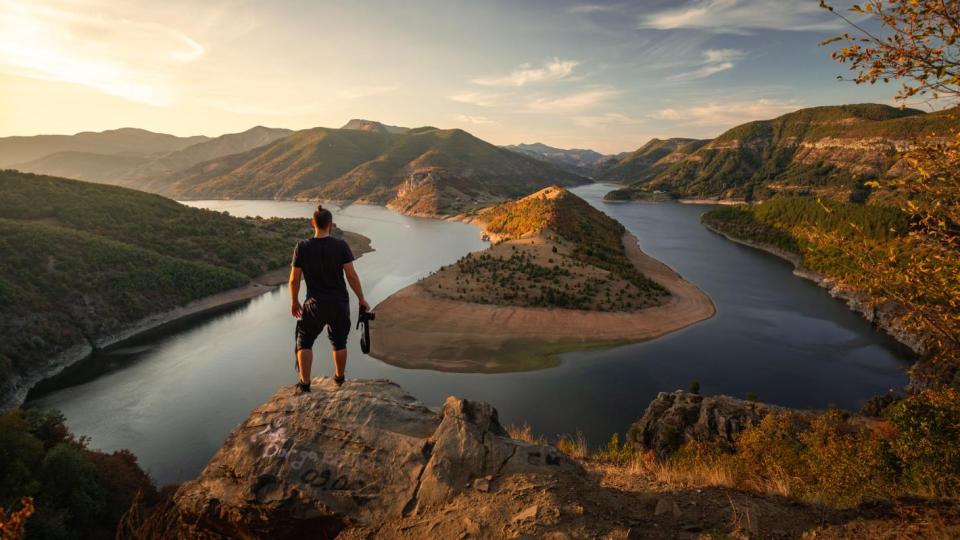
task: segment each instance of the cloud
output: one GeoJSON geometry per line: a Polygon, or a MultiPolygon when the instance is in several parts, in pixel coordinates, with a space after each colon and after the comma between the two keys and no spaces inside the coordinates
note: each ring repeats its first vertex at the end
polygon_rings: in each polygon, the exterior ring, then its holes
{"type": "Polygon", "coordinates": [[[486,117],[482,116],[475,116],[460,114],[455,117],[458,121],[471,124],[480,125],[486,125],[495,123],[494,121],[486,117]]]}
{"type": "Polygon", "coordinates": [[[559,97],[543,97],[534,99],[528,102],[526,106],[527,110],[533,112],[566,112],[587,109],[623,93],[622,91],[611,87],[599,87],[559,97]]]}
{"type": "Polygon", "coordinates": [[[534,68],[529,64],[523,64],[509,74],[504,76],[479,77],[472,80],[474,84],[485,86],[523,86],[527,84],[553,81],[563,79],[570,76],[575,68],[581,62],[570,60],[562,60],[556,58],[547,62],[541,67],[534,68]]]}
{"type": "Polygon", "coordinates": [[[500,100],[508,94],[495,93],[467,92],[466,93],[449,96],[449,99],[458,102],[483,107],[493,107],[498,105],[500,100]]]}
{"type": "Polygon", "coordinates": [[[0,72],[21,77],[78,84],[94,88],[106,94],[153,105],[170,105],[175,99],[175,91],[168,73],[179,65],[195,62],[206,53],[203,46],[178,29],[149,21],[133,20],[102,6],[93,11],[78,3],[68,4],[68,9],[40,3],[22,3],[9,0],[0,0],[0,72]]]}
{"type": "Polygon", "coordinates": [[[679,125],[701,126],[729,128],[742,123],[754,120],[769,119],[801,108],[804,105],[796,100],[759,99],[751,101],[712,102],[695,106],[679,108],[665,108],[654,113],[650,116],[655,119],[671,121],[679,125]]]}
{"type": "Polygon", "coordinates": [[[573,117],[573,122],[578,126],[591,129],[605,128],[616,125],[636,125],[641,124],[645,121],[639,118],[635,118],[619,113],[612,112],[599,115],[578,116],[573,117]]]}
{"type": "Polygon", "coordinates": [[[666,30],[685,28],[722,32],[742,33],[749,30],[762,29],[770,29],[788,31],[805,31],[834,29],[839,26],[839,22],[823,9],[819,8],[816,2],[804,0],[696,0],[686,2],[685,6],[641,16],[639,27],[666,30]]]}
{"type": "Polygon", "coordinates": [[[622,10],[625,6],[622,4],[578,4],[571,6],[567,11],[572,14],[587,14],[609,12],[616,12],[622,10]]]}
{"type": "Polygon", "coordinates": [[[691,71],[684,72],[668,77],[669,80],[685,80],[702,79],[733,68],[739,60],[747,55],[744,51],[736,49],[708,49],[702,53],[703,60],[697,68],[691,71]]]}

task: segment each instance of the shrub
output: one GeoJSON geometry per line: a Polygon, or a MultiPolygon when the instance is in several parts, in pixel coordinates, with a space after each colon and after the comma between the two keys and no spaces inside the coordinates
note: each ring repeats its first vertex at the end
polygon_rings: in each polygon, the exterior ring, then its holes
{"type": "Polygon", "coordinates": [[[902,481],[910,490],[924,495],[945,496],[960,496],[960,396],[953,387],[936,390],[927,390],[897,402],[888,408],[887,416],[894,429],[894,434],[888,444],[889,451],[895,460],[895,466],[901,470],[902,481]]]}
{"type": "MultiPolygon", "coordinates": [[[[84,440],[76,440],[64,426],[61,413],[31,410],[16,410],[0,416],[0,506],[9,508],[25,497],[31,498],[35,511],[26,526],[30,539],[75,538],[114,538],[118,522],[139,492],[149,505],[157,500],[156,490],[148,476],[140,469],[134,456],[128,450],[107,454],[86,449],[84,440]]],[[[0,526],[11,518],[0,512],[0,526]]],[[[0,538],[7,539],[5,529],[0,538]]]]}

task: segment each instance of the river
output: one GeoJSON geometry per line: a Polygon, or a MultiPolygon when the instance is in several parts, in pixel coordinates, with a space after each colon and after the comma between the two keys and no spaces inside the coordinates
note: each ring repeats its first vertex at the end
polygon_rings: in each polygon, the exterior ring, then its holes
{"type": "MultiPolygon", "coordinates": [[[[429,405],[440,405],[449,394],[489,401],[497,407],[504,425],[529,422],[535,431],[549,436],[581,430],[592,445],[602,444],[614,431],[623,433],[658,392],[688,387],[692,380],[700,381],[701,393],[755,394],[763,401],[795,407],[839,406],[856,410],[868,397],[904,386],[910,353],[811,282],[792,276],[792,265],[769,254],[727,241],[700,226],[699,217],[708,207],[663,203],[604,204],[601,196],[614,187],[594,184],[573,191],[621,222],[640,239],[642,248],[700,286],[715,302],[718,314],[712,319],[652,341],[600,351],[567,353],[558,367],[542,371],[507,374],[460,374],[395,368],[360,353],[358,334],[351,333],[347,377],[392,379],[429,405]]],[[[243,304],[183,320],[91,357],[29,397],[28,406],[58,408],[75,434],[90,437],[91,447],[109,450],[129,448],[161,485],[193,478],[248,412],[265,401],[281,385],[293,383],[293,324],[286,286],[243,304]]],[[[375,251],[360,258],[356,265],[372,304],[463,255],[485,247],[476,228],[459,223],[402,216],[381,207],[354,205],[334,211],[337,225],[370,237],[375,251]]],[[[309,215],[313,204],[276,201],[196,201],[189,204],[242,215],[300,217],[309,215]]],[[[331,373],[319,339],[314,374],[331,373]]]]}

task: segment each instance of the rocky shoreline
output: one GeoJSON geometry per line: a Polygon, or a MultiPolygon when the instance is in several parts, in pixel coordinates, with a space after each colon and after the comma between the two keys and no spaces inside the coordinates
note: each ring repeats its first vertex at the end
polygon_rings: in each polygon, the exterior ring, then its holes
{"type": "Polygon", "coordinates": [[[892,302],[878,303],[872,301],[868,295],[844,284],[838,280],[804,268],[800,256],[766,244],[757,243],[735,237],[703,222],[705,228],[733,242],[767,252],[790,262],[794,267],[793,274],[799,277],[813,282],[825,289],[833,297],[843,301],[853,311],[859,314],[875,327],[883,331],[918,355],[925,354],[925,349],[922,337],[910,332],[903,328],[900,318],[902,307],[892,302]]]}

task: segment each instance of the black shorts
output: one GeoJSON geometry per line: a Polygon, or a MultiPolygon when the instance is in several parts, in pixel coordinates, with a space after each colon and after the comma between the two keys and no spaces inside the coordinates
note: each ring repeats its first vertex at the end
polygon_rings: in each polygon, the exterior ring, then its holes
{"type": "Polygon", "coordinates": [[[351,325],[349,309],[349,304],[344,302],[317,301],[313,299],[307,299],[302,308],[302,314],[296,325],[296,350],[311,349],[316,339],[325,326],[332,347],[335,351],[345,349],[351,325]]]}

